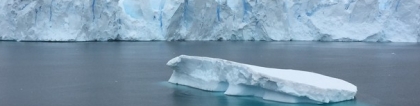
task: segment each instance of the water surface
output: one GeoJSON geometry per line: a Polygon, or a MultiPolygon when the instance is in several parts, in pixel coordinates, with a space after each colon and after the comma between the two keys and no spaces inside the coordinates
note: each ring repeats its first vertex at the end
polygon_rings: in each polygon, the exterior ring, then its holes
{"type": "Polygon", "coordinates": [[[420,64],[420,45],[413,43],[356,43],[308,42],[87,42],[65,43],[33,42],[0,42],[0,106],[280,106],[312,106],[308,104],[290,104],[266,101],[259,98],[247,97],[226,96],[219,92],[208,92],[187,87],[166,83],[172,72],[165,64],[170,59],[181,54],[214,57],[250,64],[276,68],[306,70],[346,80],[358,86],[358,93],[355,100],[338,103],[323,105],[330,106],[420,106],[418,99],[420,92],[420,64]]]}

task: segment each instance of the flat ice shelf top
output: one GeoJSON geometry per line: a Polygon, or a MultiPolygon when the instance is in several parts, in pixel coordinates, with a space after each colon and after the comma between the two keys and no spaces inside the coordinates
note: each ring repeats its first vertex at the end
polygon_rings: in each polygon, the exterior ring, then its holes
{"type": "Polygon", "coordinates": [[[336,102],[353,99],[357,91],[357,86],[343,80],[315,73],[311,72],[288,69],[278,69],[261,67],[257,66],[234,62],[226,60],[214,58],[181,55],[168,61],[167,65],[174,69],[174,72],[169,80],[169,82],[188,86],[210,91],[225,91],[226,95],[253,96],[262,97],[263,99],[291,103],[323,103],[336,102]]]}
{"type": "Polygon", "coordinates": [[[305,84],[324,89],[338,89],[350,91],[357,91],[357,87],[354,85],[350,83],[343,80],[331,77],[316,73],[304,71],[288,69],[279,69],[269,68],[254,66],[250,65],[249,67],[254,71],[257,73],[264,75],[264,76],[272,78],[272,79],[285,80],[291,81],[296,83],[305,84]]]}

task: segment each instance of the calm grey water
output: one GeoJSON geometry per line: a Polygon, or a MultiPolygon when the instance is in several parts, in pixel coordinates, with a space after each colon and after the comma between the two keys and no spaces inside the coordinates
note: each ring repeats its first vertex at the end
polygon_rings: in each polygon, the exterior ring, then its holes
{"type": "Polygon", "coordinates": [[[338,103],[323,105],[333,106],[420,106],[419,96],[420,92],[420,45],[413,43],[340,43],[306,42],[87,42],[65,43],[31,42],[0,42],[0,106],[281,106],[312,106],[308,104],[289,104],[267,101],[258,98],[226,96],[219,92],[208,92],[186,87],[166,83],[172,72],[165,64],[170,59],[181,54],[215,57],[239,62],[275,68],[306,70],[331,76],[346,80],[358,86],[358,93],[355,100],[338,103]]]}

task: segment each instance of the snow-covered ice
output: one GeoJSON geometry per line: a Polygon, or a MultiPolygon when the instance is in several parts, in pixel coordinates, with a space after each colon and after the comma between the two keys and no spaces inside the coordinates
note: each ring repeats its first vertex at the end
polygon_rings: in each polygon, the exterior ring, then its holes
{"type": "Polygon", "coordinates": [[[226,95],[249,96],[256,96],[268,100],[291,103],[314,103],[318,104],[323,103],[337,102],[354,99],[357,91],[357,86],[343,80],[315,73],[303,71],[287,69],[280,69],[268,68],[245,64],[221,59],[205,57],[191,56],[181,55],[170,60],[167,64],[169,66],[173,69],[173,73],[170,78],[169,82],[188,86],[204,90],[213,91],[223,91],[226,95]]]}
{"type": "Polygon", "coordinates": [[[288,40],[323,41],[355,41],[378,42],[420,42],[420,0],[0,0],[0,40],[45,41],[88,41],[97,40],[101,41],[112,40],[142,40],[146,41],[153,40],[269,40],[279,41],[288,40]]]}

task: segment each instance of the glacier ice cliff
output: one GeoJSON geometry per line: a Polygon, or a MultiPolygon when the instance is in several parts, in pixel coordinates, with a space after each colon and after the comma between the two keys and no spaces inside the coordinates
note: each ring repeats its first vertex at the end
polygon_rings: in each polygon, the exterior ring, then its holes
{"type": "Polygon", "coordinates": [[[96,41],[119,40],[139,40],[143,41],[156,40],[251,40],[284,41],[294,40],[315,41],[355,41],[378,42],[420,42],[420,0],[0,0],[0,40],[35,41],[96,41]]]}
{"type": "Polygon", "coordinates": [[[253,96],[260,97],[266,100],[268,100],[291,103],[313,103],[317,104],[326,103],[337,102],[354,99],[357,91],[357,86],[343,80],[315,73],[303,71],[287,69],[278,69],[268,68],[250,65],[214,58],[191,56],[181,55],[170,60],[167,64],[169,66],[173,69],[173,73],[170,78],[169,82],[188,86],[210,91],[223,91],[225,95],[246,96],[253,96]]]}

